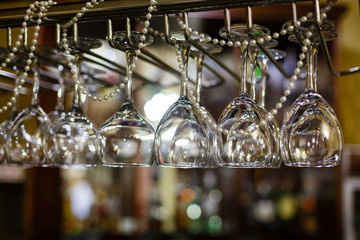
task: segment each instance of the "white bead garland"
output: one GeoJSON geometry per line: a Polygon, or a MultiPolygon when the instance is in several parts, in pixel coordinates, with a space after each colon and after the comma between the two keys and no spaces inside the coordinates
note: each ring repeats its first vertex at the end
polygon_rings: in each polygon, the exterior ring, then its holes
{"type": "Polygon", "coordinates": [[[38,9],[38,18],[36,21],[37,25],[35,27],[35,31],[33,35],[32,44],[29,49],[28,57],[26,60],[26,66],[24,67],[24,71],[20,77],[21,79],[18,85],[14,87],[13,95],[10,99],[10,101],[6,102],[0,109],[0,113],[7,111],[10,107],[16,104],[16,100],[15,96],[19,96],[19,91],[25,83],[25,79],[27,76],[30,69],[30,65],[32,64],[32,59],[34,56],[34,52],[36,48],[38,33],[40,29],[40,24],[42,23],[42,19],[46,14],[46,13],[51,6],[56,3],[52,0],[46,1],[36,1],[32,4],[30,4],[28,9],[26,10],[26,14],[22,23],[22,28],[20,29],[20,33],[17,38],[19,39],[15,42],[16,47],[13,47],[11,51],[8,55],[4,62],[0,64],[0,69],[5,68],[14,56],[14,53],[18,51],[18,46],[20,46],[20,42],[23,38],[22,34],[26,32],[25,31],[27,26],[27,21],[29,21],[38,9]]]}
{"type": "MultiPolygon", "coordinates": [[[[53,5],[57,3],[52,0],[46,1],[35,1],[26,11],[18,39],[9,55],[4,62],[0,64],[0,69],[6,67],[14,56],[14,53],[18,51],[17,47],[21,45],[20,41],[23,39],[22,33],[24,33],[27,26],[27,21],[33,18],[36,10],[39,10],[34,33],[30,48],[26,62],[25,70],[22,74],[19,86],[15,86],[13,97],[0,109],[0,113],[8,110],[8,106],[12,106],[16,100],[15,96],[19,95],[19,90],[25,82],[25,78],[32,62],[33,54],[36,48],[38,33],[42,19],[46,15],[46,11],[53,5]]],[[[66,23],[62,25],[62,41],[65,53],[67,57],[68,65],[73,75],[78,79],[74,65],[71,61],[67,38],[67,30],[79,20],[89,9],[94,7],[105,0],[92,0],[87,2],[73,18],[66,23]]],[[[132,75],[138,56],[141,52],[140,50],[144,45],[147,32],[152,33],[156,36],[165,36],[154,28],[150,28],[150,20],[152,17],[152,13],[156,8],[157,0],[149,0],[150,4],[146,16],[146,20],[143,24],[142,36],[140,37],[139,50],[135,51],[134,63],[130,67],[129,75],[124,78],[124,82],[132,75]]],[[[294,70],[294,74],[291,78],[292,82],[288,84],[288,89],[284,90],[284,95],[280,98],[280,102],[276,104],[276,107],[270,111],[271,118],[277,113],[277,109],[282,108],[282,103],[286,101],[286,96],[290,94],[290,89],[294,86],[293,82],[297,80],[297,75],[300,71],[299,67],[303,66],[307,47],[310,43],[311,32],[308,32],[304,41],[305,46],[302,49],[297,66],[294,70]]],[[[263,45],[264,41],[263,37],[257,40],[253,39],[249,42],[245,40],[244,42],[236,41],[235,43],[231,41],[219,40],[206,35],[188,27],[187,31],[206,41],[215,44],[219,44],[223,46],[236,47],[245,46],[249,45],[254,46],[258,43],[263,45]]],[[[289,25],[287,29],[283,29],[278,33],[276,32],[271,35],[266,36],[264,40],[269,41],[273,38],[279,38],[280,34],[285,35],[287,31],[291,32],[303,22],[312,17],[313,13],[309,13],[305,16],[300,17],[300,20],[295,22],[294,25],[289,25]]],[[[115,91],[101,97],[91,95],[83,86],[79,86],[83,93],[87,95],[91,100],[105,101],[113,97],[125,87],[125,84],[121,82],[115,90],[115,91]]],[[[187,80],[183,62],[181,56],[179,67],[181,71],[181,75],[186,81],[186,85],[191,100],[195,103],[195,97],[187,80]]],[[[215,127],[217,131],[228,134],[228,130],[224,129],[213,123],[205,111],[200,111],[205,119],[210,125],[215,127]]],[[[321,9],[321,19],[326,18],[326,14],[332,7],[337,0],[328,0],[326,6],[321,9]]],[[[184,30],[187,26],[180,18],[178,13],[176,17],[178,25],[184,30]]],[[[176,55],[180,56],[179,46],[177,46],[176,55]]],[[[196,107],[201,108],[200,104],[195,104],[196,107]]]]}
{"type": "MultiPolygon", "coordinates": [[[[302,53],[299,54],[299,59],[297,62],[297,66],[294,70],[294,73],[291,77],[291,83],[288,84],[288,88],[284,91],[284,95],[280,97],[280,101],[276,103],[275,108],[271,109],[268,116],[267,115],[267,120],[271,121],[278,112],[278,110],[282,108],[283,104],[287,99],[286,95],[287,96],[291,94],[291,90],[294,86],[294,82],[298,79],[297,76],[300,72],[300,67],[304,65],[303,61],[305,58],[305,54],[308,50],[307,46],[311,43],[309,38],[313,35],[310,31],[306,33],[306,38],[302,41],[304,41],[305,46],[302,47],[302,53]]],[[[252,39],[249,43],[246,39],[242,42],[237,41],[234,43],[230,40],[226,41],[215,38],[211,40],[210,35],[206,41],[211,42],[214,44],[219,44],[222,46],[228,45],[230,47],[234,46],[238,47],[243,46],[245,47],[250,44],[250,46],[255,46],[257,43],[262,44],[264,43],[264,38],[260,38],[256,40],[252,39]]],[[[266,35],[266,41],[271,41],[271,38],[277,39],[281,35],[291,34],[294,30],[309,18],[310,18],[314,15],[310,12],[305,16],[300,17],[300,20],[296,21],[293,26],[292,24],[287,26],[287,29],[281,29],[280,34],[276,32],[272,35],[266,35]]],[[[326,14],[332,7],[337,0],[328,0],[326,6],[321,9],[321,19],[326,18],[326,14]]],[[[218,124],[212,122],[211,126],[216,126],[216,131],[221,132],[225,135],[229,135],[229,130],[221,128],[218,124]]],[[[178,24],[183,30],[186,28],[186,24],[182,21],[179,14],[176,14],[176,19],[178,24]]],[[[186,86],[190,96],[189,97],[192,102],[196,102],[195,100],[195,96],[191,94],[190,86],[187,82],[186,86]]],[[[205,111],[199,111],[204,119],[207,121],[212,118],[210,118],[205,111]]],[[[204,34],[200,34],[196,30],[196,35],[199,35],[199,39],[203,39],[200,37],[205,35],[204,34]]],[[[187,31],[195,35],[193,30],[188,27],[187,31]]],[[[179,51],[177,51],[177,55],[179,56],[179,51]]],[[[184,64],[180,64],[180,68],[184,64]]],[[[182,71],[182,76],[184,74],[182,71]]],[[[182,68],[179,69],[182,70],[182,68]]]]}
{"type": "MultiPolygon", "coordinates": [[[[81,91],[88,96],[87,97],[95,101],[101,101],[105,100],[106,101],[115,96],[115,94],[120,93],[125,86],[125,84],[132,75],[136,65],[135,64],[138,59],[138,57],[141,53],[140,49],[145,46],[144,42],[146,39],[146,34],[149,32],[154,32],[154,35],[158,35],[159,31],[154,31],[153,27],[150,31],[150,20],[152,17],[152,13],[156,8],[157,0],[150,0],[150,5],[148,8],[148,12],[146,15],[146,21],[141,24],[144,26],[141,32],[143,36],[140,36],[140,42],[138,45],[139,49],[135,51],[134,63],[129,67],[128,76],[124,76],[123,83],[120,83],[113,93],[111,92],[101,97],[95,96],[90,93],[86,90],[81,91]]],[[[67,39],[67,29],[77,22],[81,16],[76,15],[76,16],[72,18],[69,22],[61,26],[63,32],[62,37],[63,47],[64,47],[67,60],[70,70],[77,82],[76,82],[83,90],[85,87],[80,85],[77,75],[78,74],[73,66],[71,62],[70,52],[67,39]]],[[[98,0],[93,0],[86,3],[86,7],[81,8],[81,12],[84,13],[88,11],[88,9],[93,7],[101,2],[105,0],[96,1],[98,0]]]]}

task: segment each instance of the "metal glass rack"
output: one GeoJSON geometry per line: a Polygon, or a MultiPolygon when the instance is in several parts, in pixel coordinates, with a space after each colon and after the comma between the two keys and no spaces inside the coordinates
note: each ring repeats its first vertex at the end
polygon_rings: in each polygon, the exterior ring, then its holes
{"type": "MultiPolygon", "coordinates": [[[[178,0],[175,2],[171,0],[158,0],[155,11],[152,12],[153,15],[163,15],[165,33],[164,34],[166,41],[169,41],[169,24],[168,15],[171,14],[183,13],[185,23],[187,20],[187,13],[192,12],[199,12],[224,9],[225,26],[230,26],[231,22],[231,18],[229,9],[236,8],[246,8],[246,12],[247,24],[252,24],[252,19],[251,7],[256,6],[264,6],[287,3],[291,6],[292,20],[293,22],[297,20],[296,2],[303,2],[303,0],[209,0],[178,0]]],[[[127,0],[108,0],[91,9],[79,19],[79,23],[86,22],[122,19],[143,16],[147,13],[148,0],[139,0],[135,1],[127,0]]],[[[84,4],[84,0],[70,3],[60,3],[50,8],[42,24],[52,24],[65,22],[70,19],[84,4]]],[[[329,52],[324,38],[321,32],[320,19],[320,5],[319,0],[313,0],[313,10],[317,28],[319,28],[321,48],[325,56],[326,62],[330,71],[333,76],[342,76],[360,71],[360,67],[356,67],[343,71],[336,71],[333,66],[329,52]]],[[[0,10],[0,28],[8,28],[10,43],[11,37],[11,28],[20,26],[26,9],[24,6],[19,8],[5,9],[0,10]]],[[[142,49],[142,59],[160,68],[176,75],[181,74],[176,70],[147,50],[142,49]]],[[[184,32],[186,39],[195,47],[202,51],[215,62],[231,76],[238,81],[240,77],[230,69],[215,56],[207,51],[189,37],[185,30],[184,32]]],[[[268,52],[261,44],[257,43],[260,49],[268,56],[270,60],[282,73],[286,77],[291,77],[284,69],[268,52]]],[[[118,65],[104,58],[89,51],[87,53],[120,69],[118,65]]],[[[215,86],[224,82],[224,78],[219,75],[219,81],[215,86]]],[[[108,32],[112,31],[111,20],[108,24],[108,32]]],[[[216,74],[216,71],[209,66],[204,65],[211,71],[216,74]]],[[[136,76],[146,83],[148,82],[144,77],[136,76]]],[[[60,38],[60,34],[58,34],[58,42],[60,38]]]]}

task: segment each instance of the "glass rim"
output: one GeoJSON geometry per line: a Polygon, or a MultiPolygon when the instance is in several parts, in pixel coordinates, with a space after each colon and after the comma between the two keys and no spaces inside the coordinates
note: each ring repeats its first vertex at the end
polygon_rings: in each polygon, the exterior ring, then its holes
{"type": "MultiPolygon", "coordinates": [[[[240,40],[244,38],[248,39],[247,38],[249,37],[246,23],[240,23],[236,24],[231,24],[230,29],[230,34],[229,36],[226,32],[226,27],[222,27],[219,31],[219,35],[222,37],[228,39],[233,38],[235,41],[237,37],[239,41],[240,40]],[[240,30],[244,30],[244,32],[242,33],[240,33],[236,36],[232,35],[231,32],[233,32],[238,29],[240,30]]],[[[270,30],[266,27],[261,25],[255,24],[253,24],[252,27],[252,33],[256,39],[270,34],[270,30]]]]}

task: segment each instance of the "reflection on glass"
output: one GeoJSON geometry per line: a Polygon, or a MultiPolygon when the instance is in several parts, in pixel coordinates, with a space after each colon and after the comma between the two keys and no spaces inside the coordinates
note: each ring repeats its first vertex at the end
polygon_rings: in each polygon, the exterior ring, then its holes
{"type": "MultiPolygon", "coordinates": [[[[138,45],[141,41],[140,39],[142,35],[138,32],[132,32],[130,36],[130,40],[129,42],[126,36],[126,32],[115,32],[113,38],[114,47],[126,51],[127,72],[126,76],[127,76],[125,99],[120,109],[109,119],[102,125],[98,132],[98,138],[102,164],[106,166],[115,167],[126,167],[133,166],[150,167],[153,161],[153,142],[155,131],[152,126],[138,111],[135,107],[132,95],[132,81],[131,74],[129,74],[134,63],[135,51],[138,45]]],[[[144,43],[144,44],[152,44],[153,38],[148,36],[144,43]]]]}
{"type": "MultiPolygon", "coordinates": [[[[169,108],[160,121],[156,131],[154,147],[155,151],[156,159],[159,165],[169,167],[192,168],[196,168],[204,166],[208,158],[209,150],[209,134],[204,124],[200,114],[196,111],[194,106],[187,96],[185,76],[183,76],[181,80],[181,87],[180,98],[169,108]]],[[[190,46],[191,45],[184,40],[180,38],[176,43],[179,45],[185,70],[187,74],[187,68],[190,46]]],[[[180,35],[177,33],[171,33],[174,38],[180,35]]]]}
{"type": "MultiPolygon", "coordinates": [[[[241,56],[240,60],[241,64],[241,73],[240,92],[239,96],[232,101],[226,108],[220,116],[219,123],[224,129],[228,130],[229,134],[224,139],[224,146],[222,152],[222,162],[219,164],[224,167],[245,168],[255,168],[272,167],[273,159],[277,159],[279,148],[279,144],[272,134],[272,131],[276,131],[278,127],[273,119],[264,108],[249,97],[246,90],[247,72],[247,64],[249,57],[249,46],[240,45],[241,56]]],[[[231,30],[229,36],[223,27],[220,31],[220,35],[234,41],[252,40],[249,36],[246,24],[237,24],[231,26],[231,30]]],[[[252,29],[252,36],[257,39],[265,36],[270,33],[268,29],[258,25],[254,25],[252,29]]]]}
{"type": "MultiPolygon", "coordinates": [[[[97,145],[96,130],[94,126],[87,118],[83,112],[80,105],[80,94],[79,84],[82,80],[81,72],[80,69],[83,57],[83,53],[79,51],[75,48],[73,40],[71,40],[70,45],[74,50],[76,54],[75,59],[76,64],[75,75],[75,88],[73,102],[66,116],[53,124],[50,127],[46,132],[43,141],[44,148],[47,159],[54,165],[63,166],[89,167],[98,164],[99,158],[97,151],[97,145]]],[[[82,49],[87,49],[96,48],[101,46],[101,41],[93,39],[80,38],[79,43],[82,49]]]]}
{"type": "MultiPolygon", "coordinates": [[[[293,104],[290,110],[286,115],[281,130],[281,149],[285,165],[296,167],[330,167],[339,165],[341,161],[343,146],[343,139],[339,122],[332,107],[317,92],[316,80],[317,82],[317,57],[319,42],[319,37],[317,32],[313,32],[310,45],[308,46],[307,57],[307,80],[305,90],[293,104]]],[[[308,20],[299,30],[303,35],[310,30],[314,23],[313,20],[308,20]]],[[[323,34],[327,40],[335,38],[336,34],[330,31],[323,34]]],[[[330,22],[324,21],[324,24],[331,25],[330,22]]],[[[296,40],[293,35],[291,40],[296,40]]]]}
{"type": "Polygon", "coordinates": [[[12,165],[20,165],[25,167],[42,166],[47,165],[45,157],[44,158],[42,139],[49,125],[49,118],[40,106],[38,101],[39,81],[39,66],[37,61],[35,61],[34,80],[33,92],[31,104],[28,108],[24,109],[15,119],[8,137],[6,150],[8,163],[12,165]]]}

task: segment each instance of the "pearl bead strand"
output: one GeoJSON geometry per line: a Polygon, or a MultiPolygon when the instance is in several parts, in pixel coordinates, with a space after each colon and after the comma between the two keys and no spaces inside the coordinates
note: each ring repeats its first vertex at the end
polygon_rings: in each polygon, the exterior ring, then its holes
{"type": "MultiPolygon", "coordinates": [[[[270,35],[265,36],[265,38],[253,39],[249,42],[250,41],[245,40],[241,42],[237,41],[234,42],[230,40],[226,41],[215,38],[212,39],[209,35],[205,39],[205,34],[195,31],[191,28],[186,26],[186,25],[181,19],[179,14],[176,14],[176,20],[178,25],[182,30],[186,30],[190,33],[196,36],[199,36],[199,39],[204,40],[207,42],[211,42],[216,45],[216,44],[220,44],[221,46],[238,47],[242,46],[246,47],[247,45],[254,46],[258,43],[259,44],[263,44],[265,40],[270,42],[272,38],[277,39],[282,35],[291,34],[301,23],[306,21],[314,15],[310,12],[305,16],[303,16],[297,21],[293,24],[288,25],[287,29],[281,29],[280,33],[274,32],[272,36],[270,35]]],[[[275,104],[275,108],[271,109],[267,117],[267,121],[271,121],[278,112],[278,110],[282,108],[283,104],[287,100],[287,96],[291,94],[291,90],[294,86],[294,82],[298,80],[298,75],[300,72],[300,67],[304,65],[305,54],[308,50],[307,46],[310,45],[311,32],[308,32],[305,39],[303,40],[304,44],[299,55],[299,59],[297,62],[297,67],[293,70],[294,74],[290,78],[291,82],[288,84],[287,88],[284,92],[283,96],[281,96],[279,102],[275,104]]],[[[205,111],[199,111],[204,119],[204,121],[208,122],[216,131],[221,132],[225,135],[229,135],[229,130],[221,128],[218,124],[214,123],[205,111]]],[[[336,0],[328,0],[326,6],[321,9],[321,19],[326,18],[326,12],[328,12],[336,2],[336,0]]],[[[195,107],[201,109],[198,103],[196,103],[194,93],[191,88],[187,81],[186,82],[188,96],[193,103],[195,107]]],[[[179,57],[179,52],[177,49],[177,54],[179,57]]],[[[182,77],[184,73],[182,72],[182,77]]]]}
{"type": "MultiPolygon", "coordinates": [[[[19,90],[25,82],[24,78],[27,77],[27,73],[30,69],[30,65],[34,56],[34,52],[36,48],[38,33],[42,19],[46,15],[46,11],[53,5],[57,3],[52,0],[46,1],[36,1],[32,4],[30,4],[26,12],[18,40],[9,55],[4,62],[0,64],[0,69],[6,67],[13,57],[15,52],[17,52],[17,47],[20,46],[20,42],[23,38],[22,34],[24,33],[27,26],[27,21],[31,20],[37,9],[39,8],[38,18],[36,22],[34,37],[30,48],[29,57],[26,62],[25,70],[21,77],[20,85],[15,87],[14,92],[14,96],[19,95],[19,90]]],[[[146,20],[143,25],[141,41],[138,45],[139,49],[135,53],[134,64],[130,68],[129,75],[124,78],[124,83],[120,83],[118,87],[115,91],[101,97],[93,96],[86,90],[84,86],[80,86],[82,93],[86,94],[90,99],[99,101],[111,99],[115,94],[120,92],[125,86],[125,84],[135,69],[135,63],[141,53],[141,48],[145,46],[143,42],[146,38],[145,34],[151,33],[157,36],[163,36],[163,34],[153,28],[150,27],[150,20],[152,17],[152,13],[156,8],[157,0],[149,0],[150,4],[146,16],[146,20]]],[[[72,73],[76,76],[76,72],[70,58],[70,53],[67,40],[67,30],[72,26],[90,9],[102,2],[105,0],[92,0],[87,2],[73,18],[66,23],[62,25],[62,40],[70,69],[72,73]]],[[[256,41],[261,44],[265,41],[263,38],[248,42],[246,40],[242,42],[238,41],[233,42],[231,41],[219,40],[216,38],[212,39],[210,36],[206,36],[193,29],[189,28],[187,30],[201,39],[214,44],[219,44],[223,46],[236,47],[251,45],[256,45],[256,41]]],[[[294,70],[294,74],[291,78],[292,82],[288,84],[288,88],[284,92],[284,96],[280,97],[280,102],[276,104],[276,107],[270,111],[271,117],[276,114],[278,109],[282,108],[282,103],[286,101],[286,96],[290,94],[290,89],[294,86],[293,82],[297,81],[297,75],[300,71],[299,67],[303,64],[304,55],[308,49],[305,46],[299,56],[298,66],[294,70]]],[[[328,0],[326,6],[321,9],[321,19],[326,18],[326,14],[336,2],[336,0],[328,0]]],[[[15,102],[14,97],[0,109],[0,113],[8,110],[15,102]]],[[[312,13],[308,13],[307,15],[300,18],[294,25],[299,26],[300,22],[305,22],[307,18],[312,17],[312,13]]],[[[276,39],[281,35],[287,34],[286,30],[282,29],[279,33],[275,32],[272,37],[276,39]]],[[[186,29],[186,25],[180,20],[180,16],[177,14],[177,22],[182,29],[186,29]]],[[[189,84],[187,83],[187,87],[189,91],[192,101],[195,102],[194,92],[191,89],[189,84]]],[[[266,36],[265,40],[270,41],[272,36],[266,36]]],[[[293,31],[294,27],[290,25],[287,30],[288,30],[293,31]]],[[[303,42],[309,43],[309,35],[303,42]]],[[[217,130],[226,133],[226,130],[218,129],[217,130]]],[[[209,117],[204,116],[206,120],[209,117]]]]}
{"type": "Polygon", "coordinates": [[[71,72],[74,76],[77,82],[82,93],[92,100],[100,102],[104,100],[106,101],[115,96],[115,94],[120,93],[123,88],[125,87],[127,82],[131,77],[135,68],[138,57],[141,53],[141,48],[145,47],[144,41],[146,40],[146,36],[150,31],[150,20],[152,17],[152,13],[156,8],[157,0],[150,0],[149,2],[150,4],[148,8],[148,12],[145,17],[147,18],[143,24],[143,28],[141,32],[140,41],[138,48],[135,52],[136,56],[134,58],[134,63],[130,66],[130,70],[128,71],[128,75],[123,78],[123,82],[119,84],[115,90],[109,93],[102,96],[95,96],[86,90],[86,86],[80,85],[74,65],[71,61],[70,52],[67,39],[67,32],[68,28],[75,24],[82,16],[86,12],[91,8],[105,0],[93,0],[86,3],[86,6],[81,9],[81,11],[68,22],[62,25],[62,41],[67,60],[67,62],[71,72]]]}
{"type": "Polygon", "coordinates": [[[36,48],[38,33],[40,29],[40,24],[42,23],[42,19],[46,14],[47,10],[53,5],[57,3],[52,0],[47,1],[36,1],[28,6],[30,7],[26,11],[26,15],[24,16],[24,20],[21,25],[20,34],[16,37],[18,38],[15,43],[15,47],[13,47],[4,62],[0,64],[0,69],[5,68],[14,56],[14,55],[18,50],[18,48],[21,44],[20,40],[23,40],[23,35],[21,35],[25,33],[27,26],[27,22],[36,14],[35,11],[39,10],[38,17],[36,21],[37,25],[33,28],[35,29],[31,43],[32,43],[29,48],[28,58],[26,60],[26,66],[24,67],[24,71],[20,77],[19,84],[14,88],[13,95],[10,99],[10,101],[6,102],[0,109],[0,113],[6,112],[11,107],[16,104],[16,99],[19,94],[19,90],[22,88],[25,83],[25,79],[28,75],[28,71],[32,68],[30,66],[34,57],[34,52],[36,48]]]}

